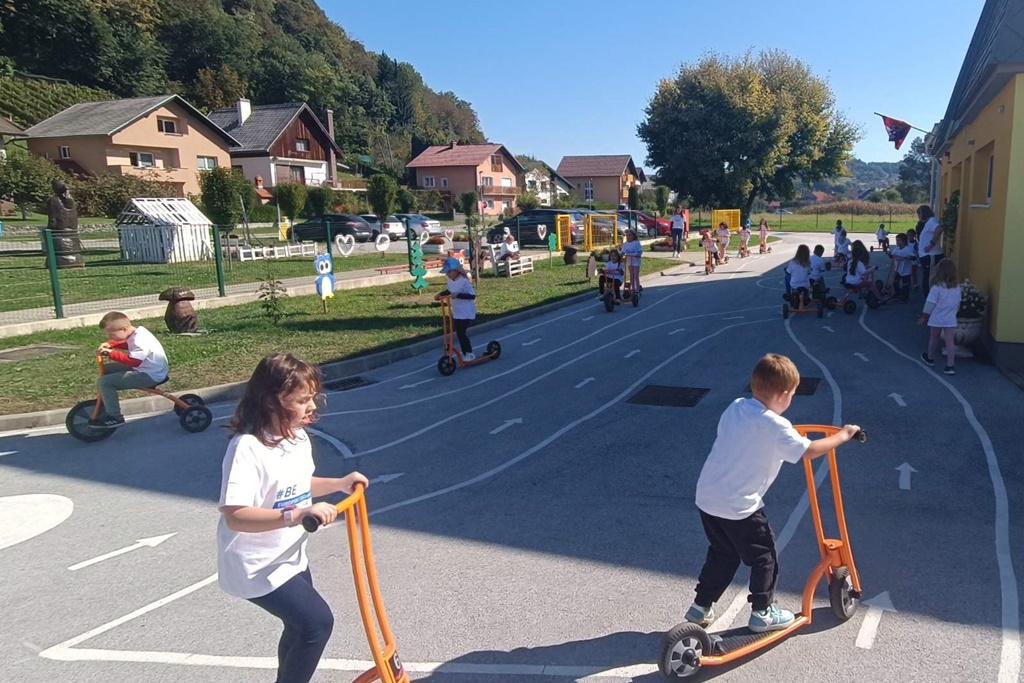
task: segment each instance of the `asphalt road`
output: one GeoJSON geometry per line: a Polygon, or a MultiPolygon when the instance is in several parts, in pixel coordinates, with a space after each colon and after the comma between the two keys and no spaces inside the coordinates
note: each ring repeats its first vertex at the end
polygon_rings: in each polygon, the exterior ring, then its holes
{"type": "MultiPolygon", "coordinates": [[[[365,387],[331,394],[314,446],[319,473],[330,477],[357,469],[378,480],[368,490],[378,571],[399,650],[414,679],[435,683],[650,682],[661,680],[654,664],[662,634],[683,618],[707,547],[693,501],[695,483],[725,405],[744,393],[753,363],[765,352],[787,353],[805,376],[821,380],[812,395],[796,397],[787,416],[795,423],[857,423],[870,432],[869,443],[844,445],[838,456],[852,545],[868,604],[842,624],[831,615],[824,586],[818,591],[812,626],[735,666],[701,671],[701,678],[728,681],[1018,681],[1021,661],[1017,564],[1023,555],[1020,391],[989,364],[960,359],[955,377],[942,376],[916,360],[927,333],[914,325],[922,298],[850,315],[781,317],[781,265],[794,248],[794,235],[768,255],[732,260],[710,277],[691,267],[648,279],[641,305],[606,313],[595,298],[473,339],[480,348],[494,337],[504,346],[501,359],[440,377],[433,352],[365,374],[365,387]],[[708,389],[693,408],[650,406],[628,401],[647,384],[708,389]]],[[[3,681],[271,682],[279,623],[259,609],[221,593],[214,582],[216,506],[226,433],[218,428],[190,436],[168,414],[134,420],[103,444],[85,445],[56,429],[0,436],[0,675],[3,681]],[[77,565],[138,544],[146,544],[83,567],[77,565]]],[[[355,606],[345,533],[340,525],[320,531],[309,541],[313,575],[336,613],[336,628],[315,681],[352,680],[371,658],[355,606]]],[[[786,466],[768,495],[767,509],[781,547],[780,605],[797,611],[804,582],[818,556],[802,467],[786,466]]],[[[717,608],[722,617],[713,629],[746,622],[745,569],[717,608]]],[[[231,414],[226,405],[213,407],[218,418],[231,414]]],[[[838,272],[827,277],[838,295],[838,272]]],[[[821,501],[831,502],[826,477],[821,501]]]]}

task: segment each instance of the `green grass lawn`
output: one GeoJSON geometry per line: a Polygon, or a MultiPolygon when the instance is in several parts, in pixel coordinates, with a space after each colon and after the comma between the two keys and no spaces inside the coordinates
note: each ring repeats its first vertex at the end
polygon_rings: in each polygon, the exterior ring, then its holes
{"type": "MultiPolygon", "coordinates": [[[[442,322],[432,296],[442,289],[441,281],[432,281],[428,290],[417,295],[407,283],[343,291],[328,302],[328,312],[324,315],[319,297],[309,296],[281,299],[284,316],[277,327],[262,315],[260,303],[199,311],[200,328],[209,333],[194,337],[168,334],[162,318],[138,321],[156,334],[164,346],[171,363],[169,390],[180,391],[248,379],[258,359],[271,352],[286,350],[312,362],[323,363],[367,354],[439,335],[442,322]]],[[[0,339],[0,347],[5,349],[40,343],[67,345],[75,349],[32,360],[0,363],[0,415],[70,406],[94,393],[96,374],[93,351],[104,338],[98,329],[82,328],[0,339]]],[[[597,280],[587,282],[584,262],[567,267],[557,256],[549,263],[538,260],[534,273],[512,279],[483,274],[478,289],[478,322],[595,289],[597,280]]],[[[662,259],[645,259],[644,270],[650,272],[673,266],[662,259]]],[[[474,335],[469,331],[476,345],[483,347],[490,338],[489,334],[474,335]]]]}
{"type": "MultiPolygon", "coordinates": [[[[86,268],[58,270],[63,304],[88,302],[151,294],[155,295],[169,287],[184,286],[192,288],[214,287],[218,284],[214,260],[176,264],[132,264],[120,262],[118,249],[88,249],[86,253],[86,268]]],[[[0,312],[18,310],[52,305],[51,285],[44,258],[40,253],[22,252],[0,252],[0,312]]],[[[257,282],[266,276],[268,267],[280,279],[308,276],[312,284],[316,276],[310,256],[294,258],[224,263],[225,281],[227,285],[257,282]]],[[[334,258],[335,273],[407,263],[407,255],[399,253],[373,254],[334,258]]]]}
{"type": "MultiPolygon", "coordinates": [[[[875,233],[880,223],[885,223],[888,231],[892,233],[904,232],[915,227],[917,222],[916,215],[893,215],[891,225],[888,215],[844,215],[824,214],[805,214],[777,215],[771,214],[755,214],[751,217],[752,223],[751,228],[755,233],[762,217],[767,219],[771,230],[775,231],[816,232],[829,233],[836,224],[836,220],[841,220],[848,232],[875,233]]],[[[701,227],[709,227],[710,213],[702,213],[698,222],[697,212],[691,211],[691,230],[701,227]]]]}

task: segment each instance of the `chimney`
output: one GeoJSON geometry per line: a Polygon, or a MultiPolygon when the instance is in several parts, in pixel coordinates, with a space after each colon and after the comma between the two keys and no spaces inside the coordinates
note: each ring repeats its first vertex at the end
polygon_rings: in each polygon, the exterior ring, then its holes
{"type": "Polygon", "coordinates": [[[242,98],[238,100],[237,106],[237,110],[239,122],[239,126],[244,124],[251,114],[251,105],[250,100],[242,98]]]}
{"type": "Polygon", "coordinates": [[[264,189],[264,182],[262,176],[257,175],[255,178],[255,187],[259,190],[264,189]]]}
{"type": "MultiPolygon", "coordinates": [[[[327,180],[331,185],[335,185],[337,165],[336,153],[332,145],[329,149],[329,165],[327,175],[327,180]]],[[[335,140],[334,114],[332,109],[328,108],[326,112],[327,129],[332,144],[335,140]]]]}
{"type": "Polygon", "coordinates": [[[452,141],[449,146],[449,150],[453,150],[455,149],[457,145],[457,141],[452,141]]]}

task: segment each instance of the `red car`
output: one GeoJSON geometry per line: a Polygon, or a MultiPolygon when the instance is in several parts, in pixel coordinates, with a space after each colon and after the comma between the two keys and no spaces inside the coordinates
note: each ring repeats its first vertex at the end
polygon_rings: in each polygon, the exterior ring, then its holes
{"type": "Polygon", "coordinates": [[[644,212],[635,210],[618,210],[617,214],[626,217],[631,217],[631,220],[635,220],[646,228],[650,235],[655,228],[658,236],[670,236],[671,224],[670,220],[659,218],[655,218],[644,212]]]}

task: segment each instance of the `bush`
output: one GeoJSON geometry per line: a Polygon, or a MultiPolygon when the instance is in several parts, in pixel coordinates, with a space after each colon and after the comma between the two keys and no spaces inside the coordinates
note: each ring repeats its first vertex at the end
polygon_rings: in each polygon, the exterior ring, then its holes
{"type": "Polygon", "coordinates": [[[398,190],[397,198],[396,200],[401,213],[414,213],[417,209],[418,199],[416,195],[408,189],[403,188],[398,190]]]}
{"type": "Polygon", "coordinates": [[[540,204],[540,200],[536,192],[527,191],[520,194],[516,199],[516,204],[519,210],[525,211],[539,208],[540,204]]]}
{"type": "Polygon", "coordinates": [[[310,187],[306,193],[305,214],[312,216],[319,216],[328,213],[333,208],[336,203],[337,196],[334,190],[329,187],[322,186],[310,187]]]}
{"type": "Polygon", "coordinates": [[[293,222],[296,217],[305,204],[307,189],[306,185],[295,183],[280,183],[274,189],[274,194],[276,201],[281,210],[281,214],[293,222]]]}
{"type": "Polygon", "coordinates": [[[886,216],[891,212],[894,216],[899,215],[916,214],[917,205],[898,202],[874,202],[863,200],[847,200],[838,202],[820,203],[801,207],[794,209],[794,213],[801,214],[824,214],[886,216]]]}
{"type": "Polygon", "coordinates": [[[96,176],[71,178],[68,184],[72,195],[76,200],[79,216],[102,216],[116,218],[132,198],[158,198],[179,196],[178,186],[169,182],[161,181],[157,171],[144,176],[132,175],[101,174],[96,176]]]}
{"type": "Polygon", "coordinates": [[[250,222],[255,223],[272,223],[276,222],[278,218],[276,205],[271,204],[266,205],[257,205],[248,211],[248,217],[250,222]]]}

